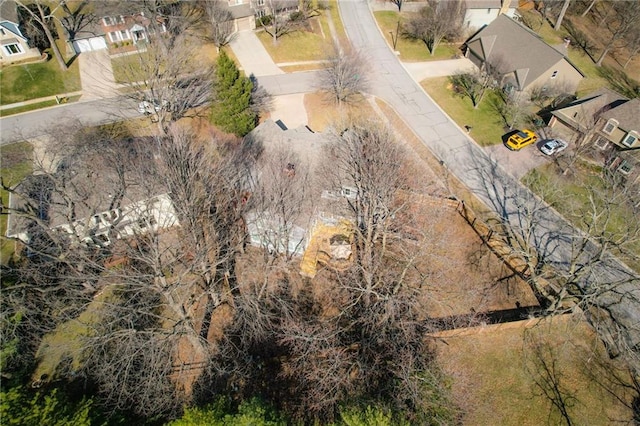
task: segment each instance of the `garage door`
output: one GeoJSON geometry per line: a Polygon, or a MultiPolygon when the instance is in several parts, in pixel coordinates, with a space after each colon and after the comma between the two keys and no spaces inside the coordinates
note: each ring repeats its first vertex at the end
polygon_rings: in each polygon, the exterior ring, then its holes
{"type": "Polygon", "coordinates": [[[254,19],[256,19],[252,16],[250,16],[246,17],[240,18],[236,20],[236,25],[237,31],[245,31],[255,29],[255,24],[254,19]]]}
{"type": "Polygon", "coordinates": [[[92,38],[73,41],[73,45],[76,53],[88,52],[98,50],[106,49],[107,47],[105,39],[102,37],[94,37],[92,38]]]}

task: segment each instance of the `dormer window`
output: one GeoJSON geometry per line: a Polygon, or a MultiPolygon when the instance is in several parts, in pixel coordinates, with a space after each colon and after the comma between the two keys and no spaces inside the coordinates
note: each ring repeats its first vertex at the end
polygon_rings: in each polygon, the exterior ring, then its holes
{"type": "Polygon", "coordinates": [[[638,133],[635,131],[630,131],[623,140],[622,144],[628,147],[632,147],[638,140],[638,133]]]}
{"type": "Polygon", "coordinates": [[[613,119],[609,119],[605,125],[602,130],[605,134],[611,135],[613,132],[617,127],[619,123],[617,121],[613,119]]]}
{"type": "Polygon", "coordinates": [[[109,16],[103,18],[103,21],[106,26],[110,26],[115,24],[115,20],[111,17],[107,17],[109,16]]]}

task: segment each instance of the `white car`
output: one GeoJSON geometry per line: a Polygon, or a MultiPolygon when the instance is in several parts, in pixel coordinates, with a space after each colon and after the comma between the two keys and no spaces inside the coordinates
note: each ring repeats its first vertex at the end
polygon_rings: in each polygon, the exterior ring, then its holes
{"type": "Polygon", "coordinates": [[[164,99],[161,104],[158,100],[149,101],[145,100],[140,102],[138,106],[138,112],[142,114],[151,114],[155,112],[159,112],[162,108],[167,106],[168,102],[164,99]]]}
{"type": "Polygon", "coordinates": [[[567,148],[568,144],[566,141],[559,139],[551,139],[544,142],[540,147],[541,152],[547,155],[552,155],[560,152],[567,148]]]}

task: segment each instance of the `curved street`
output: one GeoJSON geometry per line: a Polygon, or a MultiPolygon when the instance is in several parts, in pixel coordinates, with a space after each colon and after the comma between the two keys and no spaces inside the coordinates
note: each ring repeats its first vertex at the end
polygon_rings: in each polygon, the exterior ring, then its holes
{"type": "Polygon", "coordinates": [[[465,132],[444,113],[411,77],[385,42],[375,22],[366,0],[339,1],[340,12],[346,32],[354,48],[365,53],[370,64],[372,93],[389,103],[437,158],[477,196],[513,227],[521,230],[524,235],[531,233],[530,242],[538,251],[538,257],[565,271],[572,264],[585,264],[586,273],[581,285],[588,291],[597,291],[602,294],[597,297],[598,304],[608,310],[617,322],[624,325],[628,344],[632,348],[640,344],[640,278],[625,265],[613,256],[605,255],[597,259],[598,247],[592,243],[587,244],[576,262],[571,262],[575,252],[575,242],[582,240],[584,236],[567,223],[556,211],[545,205],[533,194],[510,175],[493,159],[468,138],[465,132]]]}

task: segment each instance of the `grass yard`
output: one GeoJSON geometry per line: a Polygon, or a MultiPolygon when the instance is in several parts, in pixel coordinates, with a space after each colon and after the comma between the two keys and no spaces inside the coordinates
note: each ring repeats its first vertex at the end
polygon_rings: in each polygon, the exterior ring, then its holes
{"type": "MultiPolygon", "coordinates": [[[[428,61],[451,59],[457,55],[462,54],[457,44],[440,44],[436,50],[436,54],[432,56],[426,46],[422,41],[411,40],[398,35],[396,47],[396,51],[400,52],[399,56],[400,60],[409,62],[428,61]]],[[[389,46],[393,47],[393,38],[395,38],[398,27],[398,21],[406,19],[404,14],[400,15],[397,11],[375,11],[374,16],[378,25],[389,46]]]]}
{"type": "Polygon", "coordinates": [[[56,60],[52,58],[46,62],[13,66],[4,68],[0,72],[0,104],[3,105],[65,93],[73,92],[81,90],[79,70],[79,65],[77,60],[72,63],[67,71],[62,71],[56,60]]]}
{"type": "Polygon", "coordinates": [[[314,33],[299,31],[294,32],[278,38],[278,42],[274,46],[272,37],[262,30],[256,34],[272,58],[276,63],[306,61],[321,60],[325,58],[332,48],[332,43],[329,35],[325,34],[326,38],[314,33]]]}
{"type": "Polygon", "coordinates": [[[365,98],[351,105],[345,105],[340,108],[324,93],[315,92],[313,93],[308,93],[304,95],[304,104],[308,117],[308,126],[315,131],[325,131],[329,125],[338,121],[342,118],[363,116],[368,117],[375,117],[376,113],[369,104],[365,98]]]}
{"type": "Polygon", "coordinates": [[[460,97],[454,95],[447,77],[440,77],[422,81],[421,85],[424,89],[443,110],[461,127],[467,125],[472,127],[470,135],[480,146],[486,146],[501,143],[501,136],[505,133],[500,116],[491,105],[492,98],[497,96],[490,92],[487,93],[477,109],[474,109],[469,99],[460,97]]]}
{"type": "Polygon", "coordinates": [[[615,424],[617,419],[622,424],[630,421],[632,413],[614,397],[596,384],[588,374],[597,370],[593,366],[595,359],[605,364],[609,362],[603,347],[587,324],[567,315],[525,327],[522,323],[512,323],[478,329],[476,333],[454,332],[443,338],[438,351],[439,362],[453,378],[452,389],[456,398],[466,410],[461,424],[468,425],[535,426],[566,424],[543,395],[533,378],[539,378],[540,370],[535,368],[537,358],[533,349],[534,344],[547,349],[555,356],[545,359],[549,362],[555,359],[561,388],[574,397],[568,399],[568,410],[574,425],[596,425],[615,424]]]}
{"type": "MultiPolygon", "coordinates": [[[[17,184],[26,176],[32,173],[32,157],[33,147],[28,142],[21,142],[0,147],[0,174],[5,185],[11,186],[17,184]]],[[[1,248],[0,253],[0,263],[4,264],[9,260],[13,253],[14,249],[14,242],[6,240],[3,237],[0,241],[1,248]]],[[[6,231],[7,223],[7,215],[0,215],[0,235],[4,236],[6,231]]],[[[9,200],[9,193],[0,189],[0,195],[3,206],[8,206],[9,200]]]]}
{"type": "MultiPolygon", "coordinates": [[[[591,195],[596,205],[605,206],[605,202],[602,198],[598,199],[598,194],[609,193],[599,171],[587,164],[579,163],[572,169],[572,177],[563,176],[561,171],[555,164],[551,163],[530,171],[522,180],[531,190],[540,196],[576,227],[584,228],[584,219],[589,216],[591,195]]],[[[624,204],[617,203],[610,205],[612,209],[610,218],[605,230],[613,236],[618,235],[623,236],[622,233],[630,219],[636,217],[631,207],[624,204]]],[[[635,240],[628,244],[626,248],[631,252],[631,257],[623,253],[613,252],[637,271],[640,271],[640,262],[631,258],[635,254],[635,258],[640,257],[640,241],[635,240]]],[[[628,241],[625,237],[623,241],[628,241]]]]}

